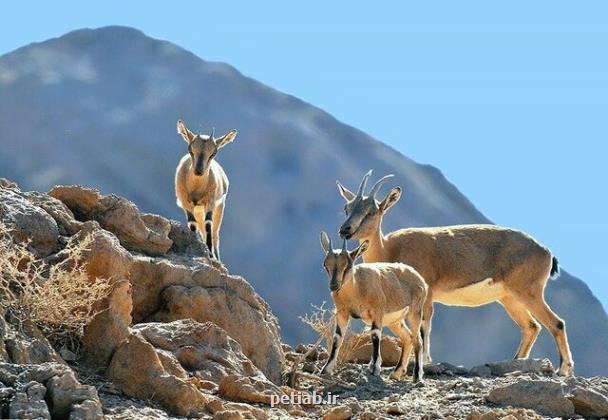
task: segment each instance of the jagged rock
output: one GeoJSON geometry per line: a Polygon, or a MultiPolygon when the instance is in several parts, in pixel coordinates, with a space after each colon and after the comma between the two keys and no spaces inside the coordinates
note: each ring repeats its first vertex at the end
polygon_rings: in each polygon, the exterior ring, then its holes
{"type": "Polygon", "coordinates": [[[47,389],[41,384],[36,382],[30,382],[24,387],[22,391],[16,393],[9,405],[9,418],[29,418],[36,419],[40,418],[45,419],[51,419],[51,416],[44,398],[47,389]]]}
{"type": "Polygon", "coordinates": [[[283,392],[275,385],[270,383],[265,378],[234,375],[227,375],[220,380],[219,387],[219,395],[231,400],[254,403],[260,403],[270,405],[272,396],[275,395],[280,396],[283,392]]]}
{"type": "MultiPolygon", "coordinates": [[[[280,373],[284,360],[280,345],[280,338],[277,321],[267,305],[246,281],[239,277],[227,275],[224,270],[212,267],[206,258],[194,260],[192,252],[199,252],[205,247],[187,230],[158,216],[140,214],[135,206],[125,200],[110,196],[103,196],[93,190],[73,186],[54,188],[50,194],[64,202],[80,220],[93,220],[84,223],[78,233],[71,238],[72,242],[80,241],[89,234],[94,238],[89,250],[83,254],[83,261],[90,276],[106,278],[116,281],[127,279],[132,283],[133,322],[152,321],[168,322],[180,319],[192,318],[200,322],[211,321],[218,324],[240,343],[244,353],[275,383],[280,383],[280,373]],[[155,236],[149,232],[155,232],[163,238],[163,247],[146,248],[137,241],[146,241],[155,236]],[[151,255],[165,254],[154,258],[132,254],[128,250],[144,252],[151,255]]],[[[92,352],[89,360],[103,365],[117,342],[113,339],[102,348],[92,352]]],[[[94,343],[102,338],[100,329],[88,328],[84,343],[94,343]]],[[[128,321],[124,311],[118,311],[101,317],[128,321]]],[[[112,334],[118,337],[126,331],[121,327],[121,334],[112,334]]],[[[101,320],[95,324],[103,325],[101,320]]]]}
{"type": "Polygon", "coordinates": [[[323,416],[323,420],[343,420],[350,419],[353,415],[352,411],[349,406],[342,405],[340,406],[333,407],[326,411],[323,416]]]}
{"type": "Polygon", "coordinates": [[[45,211],[41,208],[29,202],[20,190],[13,188],[0,188],[0,220],[8,227],[15,242],[29,242],[29,248],[40,257],[45,257],[60,250],[59,237],[59,229],[55,220],[45,211]]]}
{"type": "MultiPolygon", "coordinates": [[[[0,394],[12,395],[8,407],[9,418],[52,418],[90,419],[94,420],[102,418],[101,404],[95,387],[83,385],[77,380],[73,371],[65,365],[54,363],[30,364],[22,365],[1,363],[0,368],[0,382],[9,386],[11,391],[5,391],[0,394]]],[[[0,414],[7,398],[0,396],[0,414]]]]}
{"type": "Polygon", "coordinates": [[[153,345],[146,340],[139,331],[134,331],[116,350],[108,368],[107,374],[122,390],[127,395],[142,399],[149,399],[157,402],[171,412],[183,416],[194,416],[202,414],[205,410],[207,399],[194,385],[168,372],[159,357],[153,345]]]}
{"type": "Polygon", "coordinates": [[[173,242],[168,236],[172,226],[166,219],[153,215],[142,215],[134,204],[123,198],[112,195],[103,197],[98,191],[75,186],[58,186],[49,191],[49,195],[60,200],[66,204],[80,220],[97,220],[103,228],[114,233],[126,248],[152,255],[163,255],[171,248],[173,242]]]}
{"type": "MultiPolygon", "coordinates": [[[[191,276],[191,279],[182,279],[182,285],[167,286],[161,293],[160,310],[149,317],[149,321],[171,322],[175,320],[191,318],[200,322],[212,321],[227,331],[230,336],[239,342],[244,354],[254,362],[270,380],[276,384],[280,383],[280,375],[283,358],[276,319],[271,313],[266,303],[257,296],[249,284],[237,277],[225,275],[212,268],[205,266],[193,272],[181,269],[183,276],[191,276]]],[[[153,289],[159,286],[150,284],[159,279],[142,275],[137,278],[145,283],[134,282],[134,301],[138,292],[153,289]]],[[[172,270],[172,275],[177,274],[176,269],[160,264],[155,267],[161,275],[168,269],[172,270]]]]}
{"type": "Polygon", "coordinates": [[[563,384],[551,381],[529,380],[524,380],[510,385],[493,389],[486,398],[490,402],[497,404],[534,409],[540,413],[550,416],[570,417],[574,415],[575,411],[573,403],[566,397],[563,384]]]}
{"type": "Polygon", "coordinates": [[[387,414],[394,415],[401,415],[406,414],[408,410],[407,409],[404,405],[397,402],[393,402],[389,404],[388,404],[386,408],[386,410],[387,414]]]}
{"type": "Polygon", "coordinates": [[[116,283],[108,299],[107,308],[97,314],[91,322],[86,327],[84,334],[83,340],[85,360],[89,363],[94,365],[107,366],[115,349],[129,334],[129,326],[131,323],[132,301],[131,296],[131,285],[128,281],[124,280],[116,283]]]}
{"type": "Polygon", "coordinates": [[[50,362],[64,363],[61,358],[41,332],[30,320],[21,318],[9,312],[0,317],[0,331],[2,339],[0,342],[0,361],[9,362],[20,364],[32,364],[50,362]]]}
{"type": "Polygon", "coordinates": [[[587,389],[579,387],[575,387],[566,397],[573,403],[576,413],[586,417],[595,417],[599,418],[604,417],[608,417],[608,397],[592,389],[587,389]]]}
{"type": "Polygon", "coordinates": [[[478,376],[487,376],[488,372],[492,375],[501,376],[514,372],[529,373],[535,373],[543,375],[549,375],[553,374],[554,370],[550,360],[548,359],[533,359],[515,359],[489,363],[474,367],[469,371],[478,376]]]}
{"type": "MultiPolygon", "coordinates": [[[[443,362],[427,364],[423,366],[424,373],[430,375],[463,375],[468,374],[469,370],[461,366],[456,366],[449,363],[443,362]]],[[[413,370],[413,367],[412,363],[410,363],[411,366],[413,370]]]]}
{"type": "Polygon", "coordinates": [[[466,420],[539,420],[543,418],[533,411],[526,409],[502,409],[481,410],[475,410],[467,415],[466,420]]]}
{"type": "Polygon", "coordinates": [[[224,418],[221,416],[235,416],[237,412],[243,418],[253,418],[259,420],[265,420],[269,417],[266,412],[259,408],[245,403],[228,402],[216,397],[212,397],[211,396],[206,408],[215,416],[219,418],[224,418]]]}
{"type": "Polygon", "coordinates": [[[49,403],[50,412],[54,418],[63,418],[77,416],[84,418],[102,418],[103,414],[97,392],[94,387],[80,384],[71,370],[64,373],[64,374],[52,377],[47,383],[48,391],[46,399],[49,403]],[[76,413],[71,412],[76,408],[76,413]]]}

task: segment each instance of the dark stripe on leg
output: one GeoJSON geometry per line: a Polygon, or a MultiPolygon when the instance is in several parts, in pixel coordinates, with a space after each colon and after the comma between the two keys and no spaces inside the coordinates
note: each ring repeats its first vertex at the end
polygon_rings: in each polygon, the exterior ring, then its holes
{"type": "Polygon", "coordinates": [[[373,354],[372,359],[374,367],[375,366],[377,362],[379,355],[380,340],[378,334],[374,332],[379,330],[375,323],[372,323],[372,332],[371,336],[373,347],[373,354]]]}
{"type": "Polygon", "coordinates": [[[206,244],[208,248],[210,253],[213,254],[214,250],[213,248],[212,233],[211,234],[212,228],[212,212],[207,212],[205,216],[205,220],[206,240],[206,244]]]}

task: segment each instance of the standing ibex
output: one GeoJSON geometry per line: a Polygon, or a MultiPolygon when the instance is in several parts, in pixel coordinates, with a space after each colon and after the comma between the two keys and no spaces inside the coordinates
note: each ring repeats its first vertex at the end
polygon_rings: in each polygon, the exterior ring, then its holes
{"type": "Polygon", "coordinates": [[[421,276],[410,266],[400,263],[366,263],[354,265],[355,260],[368,248],[368,241],[363,241],[354,251],[347,251],[345,239],[341,250],[333,250],[330,237],[323,231],[320,238],[322,247],[325,253],[324,266],[330,280],[329,286],[336,309],[336,324],[330,356],[322,372],[332,373],[335,366],[337,354],[347,330],[350,317],[359,318],[366,324],[371,326],[372,358],[370,362],[370,370],[373,375],[379,375],[382,361],[380,353],[381,334],[383,326],[387,326],[401,339],[402,349],[401,358],[390,377],[400,379],[407,368],[410,353],[413,345],[415,360],[413,375],[414,382],[421,381],[423,373],[423,361],[422,338],[420,334],[423,307],[427,293],[427,285],[421,276]],[[406,317],[410,328],[403,322],[406,317]]]}
{"type": "Polygon", "coordinates": [[[384,235],[381,230],[382,217],[401,197],[400,187],[393,188],[382,201],[377,201],[375,197],[381,186],[391,175],[381,178],[372,188],[368,196],[364,195],[365,186],[371,174],[370,170],[364,177],[356,195],[337,182],[339,192],[346,201],[345,210],[347,217],[340,229],[340,235],[345,239],[355,238],[361,242],[369,240],[369,248],[363,255],[364,262],[402,262],[412,266],[422,275],[430,288],[423,314],[422,332],[426,362],[430,361],[430,344],[429,340],[434,300],[447,305],[466,306],[478,306],[498,301],[521,330],[523,336],[515,358],[527,358],[540,330],[537,320],[548,329],[555,338],[560,358],[559,374],[572,374],[574,365],[568,343],[565,324],[550,308],[544,298],[544,290],[548,279],[559,274],[558,262],[551,252],[528,235],[519,231],[492,225],[469,225],[403,229],[384,235]]]}
{"type": "Polygon", "coordinates": [[[213,133],[209,135],[194,134],[187,128],[182,120],[177,121],[177,131],[188,144],[188,154],[181,159],[176,171],[175,182],[177,205],[184,210],[189,227],[193,231],[197,230],[206,243],[212,258],[220,259],[219,246],[219,232],[223,217],[224,207],[229,185],[228,179],[221,165],[214,159],[219,149],[233,141],[237,134],[235,129],[218,138],[214,138],[213,133]]]}

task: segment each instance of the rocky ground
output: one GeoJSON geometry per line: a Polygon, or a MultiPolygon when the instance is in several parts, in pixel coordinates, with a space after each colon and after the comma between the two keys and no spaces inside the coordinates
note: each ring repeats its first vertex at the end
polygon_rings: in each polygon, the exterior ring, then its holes
{"type": "MultiPolygon", "coordinates": [[[[277,322],[268,305],[243,278],[231,275],[225,267],[208,259],[206,248],[179,223],[141,212],[128,200],[80,187],[56,187],[47,194],[21,191],[14,183],[0,179],[0,222],[10,233],[12,246],[26,246],[30,256],[41,268],[37,282],[45,282],[59,263],[84,268],[88,279],[104,278],[111,287],[106,298],[96,303],[97,313],[85,327],[78,350],[54,346],[28,316],[5,304],[0,311],[0,418],[109,419],[154,418],[216,418],[220,419],[305,417],[312,418],[473,418],[608,417],[608,380],[604,378],[557,378],[548,360],[511,361],[484,365],[470,370],[445,364],[427,365],[424,385],[414,385],[407,379],[397,382],[388,379],[390,367],[385,368],[381,377],[369,377],[362,362],[369,360],[370,346],[365,340],[353,348],[332,378],[317,375],[328,353],[302,345],[294,349],[282,343],[277,322]],[[336,399],[332,405],[315,405],[306,400],[314,393],[326,398],[330,394],[336,399]],[[68,250],[84,242],[88,246],[75,262],[68,250]]],[[[395,363],[400,351],[394,339],[383,337],[382,355],[387,367],[395,363]]],[[[4,286],[23,280],[9,271],[2,271],[4,286]]]]}

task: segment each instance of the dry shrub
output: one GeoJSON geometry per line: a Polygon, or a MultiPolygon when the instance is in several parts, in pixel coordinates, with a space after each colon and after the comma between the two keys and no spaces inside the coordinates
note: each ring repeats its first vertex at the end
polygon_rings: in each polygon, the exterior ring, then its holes
{"type": "Polygon", "coordinates": [[[29,243],[14,243],[8,227],[0,221],[0,308],[11,311],[22,319],[26,318],[34,322],[56,348],[67,348],[78,355],[84,328],[98,312],[96,304],[109,295],[111,285],[106,278],[89,279],[81,260],[83,252],[87,251],[92,242],[92,236],[87,236],[77,244],[66,248],[66,258],[60,263],[53,265],[36,257],[28,248],[29,243]]]}
{"type": "MultiPolygon", "coordinates": [[[[307,325],[320,335],[324,337],[326,341],[326,347],[328,351],[332,340],[335,327],[335,316],[333,311],[325,307],[326,303],[324,300],[321,305],[311,305],[313,309],[311,313],[299,317],[301,321],[307,325]]],[[[356,335],[349,329],[345,335],[343,343],[337,356],[338,362],[344,362],[349,361],[354,350],[365,343],[365,338],[362,334],[356,335]]]]}

